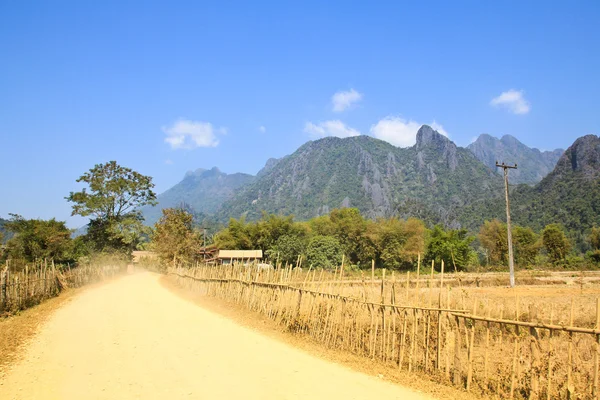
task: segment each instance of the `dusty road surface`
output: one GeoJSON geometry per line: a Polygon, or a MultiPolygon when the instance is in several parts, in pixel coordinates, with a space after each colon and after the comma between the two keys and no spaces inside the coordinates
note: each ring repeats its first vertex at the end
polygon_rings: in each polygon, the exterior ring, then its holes
{"type": "Polygon", "coordinates": [[[28,347],[22,361],[16,364],[0,382],[0,399],[261,399],[426,399],[426,396],[387,382],[358,373],[315,357],[244,327],[178,297],[160,285],[157,274],[139,273],[87,291],[56,312],[28,347]]]}

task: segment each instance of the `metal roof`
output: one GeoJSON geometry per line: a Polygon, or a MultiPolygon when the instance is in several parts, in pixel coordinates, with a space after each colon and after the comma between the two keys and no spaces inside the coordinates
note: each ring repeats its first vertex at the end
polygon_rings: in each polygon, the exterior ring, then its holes
{"type": "Polygon", "coordinates": [[[262,255],[262,250],[220,250],[218,257],[220,259],[248,259],[252,258],[257,259],[262,259],[263,253],[262,255]]]}

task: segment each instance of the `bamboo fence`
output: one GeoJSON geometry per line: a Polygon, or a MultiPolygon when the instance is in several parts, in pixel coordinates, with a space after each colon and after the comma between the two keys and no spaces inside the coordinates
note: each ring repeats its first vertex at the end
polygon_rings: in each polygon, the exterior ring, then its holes
{"type": "Polygon", "coordinates": [[[57,267],[52,263],[43,262],[32,267],[26,266],[22,271],[13,272],[6,268],[0,272],[0,315],[13,313],[33,306],[47,299],[58,295],[65,287],[78,287],[114,276],[124,271],[124,265],[105,265],[101,266],[91,265],[81,266],[74,268],[57,267]]]}
{"type": "Polygon", "coordinates": [[[363,279],[353,289],[343,283],[343,266],[336,270],[334,279],[324,279],[324,272],[310,269],[306,274],[290,266],[274,270],[242,265],[168,268],[168,276],[183,288],[234,302],[261,313],[292,331],[308,335],[328,347],[344,350],[379,361],[405,371],[423,373],[438,381],[470,391],[501,398],[538,399],[568,398],[599,399],[600,325],[600,298],[596,310],[596,324],[593,328],[573,327],[573,309],[571,305],[570,324],[566,326],[555,324],[551,315],[549,322],[538,322],[535,306],[527,310],[528,321],[522,319],[518,301],[514,318],[490,317],[490,311],[480,312],[477,301],[472,309],[466,310],[451,299],[449,288],[443,283],[443,273],[436,288],[429,279],[427,287],[419,288],[419,280],[411,287],[410,273],[403,282],[393,277],[386,280],[384,271],[380,282],[375,283],[373,267],[371,281],[363,279]],[[381,285],[374,296],[373,285],[381,285]]]}

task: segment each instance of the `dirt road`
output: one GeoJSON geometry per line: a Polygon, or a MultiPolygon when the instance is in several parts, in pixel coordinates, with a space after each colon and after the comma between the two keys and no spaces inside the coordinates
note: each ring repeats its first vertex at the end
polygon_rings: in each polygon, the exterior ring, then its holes
{"type": "Polygon", "coordinates": [[[320,359],[258,333],[182,299],[161,286],[157,274],[139,273],[87,291],[56,312],[28,347],[23,359],[0,382],[0,399],[283,399],[426,399],[426,396],[320,359]]]}

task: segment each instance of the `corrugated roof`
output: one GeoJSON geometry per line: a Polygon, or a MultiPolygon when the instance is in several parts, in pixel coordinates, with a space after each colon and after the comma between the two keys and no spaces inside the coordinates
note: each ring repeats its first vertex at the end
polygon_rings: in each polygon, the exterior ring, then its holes
{"type": "Polygon", "coordinates": [[[261,259],[263,254],[262,255],[262,250],[220,250],[218,258],[223,259],[231,259],[229,258],[240,259],[257,258],[261,259]]]}

